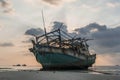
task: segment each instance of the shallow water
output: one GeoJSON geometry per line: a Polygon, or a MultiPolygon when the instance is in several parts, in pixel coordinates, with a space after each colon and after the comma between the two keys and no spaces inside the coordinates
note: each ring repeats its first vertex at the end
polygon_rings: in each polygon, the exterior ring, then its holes
{"type": "Polygon", "coordinates": [[[10,71],[14,71],[27,70],[40,70],[40,67],[36,66],[0,66],[0,72],[10,71]]]}
{"type": "Polygon", "coordinates": [[[113,74],[120,75],[120,66],[95,66],[97,67],[93,67],[92,70],[100,72],[110,73],[113,74]]]}
{"type": "MultiPolygon", "coordinates": [[[[92,74],[107,74],[120,75],[120,66],[97,66],[89,68],[89,70],[71,70],[67,71],[67,72],[71,71],[69,72],[76,72],[77,73],[78,72],[92,74]]],[[[0,66],[0,72],[13,71],[18,71],[25,70],[23,71],[27,70],[31,70],[35,71],[38,70],[36,71],[40,70],[40,67],[36,66],[0,66]]],[[[65,71],[60,71],[63,72],[65,71]]]]}

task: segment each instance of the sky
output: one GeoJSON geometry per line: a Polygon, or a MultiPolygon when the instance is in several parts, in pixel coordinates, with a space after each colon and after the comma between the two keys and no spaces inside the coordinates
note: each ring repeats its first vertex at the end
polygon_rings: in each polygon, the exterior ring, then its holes
{"type": "Polygon", "coordinates": [[[28,31],[30,31],[30,33],[34,33],[35,31],[40,32],[43,28],[43,24],[41,14],[42,9],[44,13],[45,25],[46,26],[48,33],[53,27],[53,25],[58,24],[62,22],[67,26],[63,28],[65,29],[71,34],[75,33],[83,37],[91,38],[95,39],[89,42],[88,42],[91,47],[90,46],[90,51],[97,54],[97,59],[95,64],[98,65],[120,65],[119,60],[120,60],[119,55],[120,57],[120,0],[0,0],[0,65],[12,65],[20,63],[20,64],[35,65],[40,65],[36,62],[35,58],[32,53],[30,53],[28,49],[32,46],[28,41],[31,37],[31,36],[27,34],[28,35],[24,34],[28,31]],[[56,23],[52,23],[55,22],[56,20],[56,23]]]}

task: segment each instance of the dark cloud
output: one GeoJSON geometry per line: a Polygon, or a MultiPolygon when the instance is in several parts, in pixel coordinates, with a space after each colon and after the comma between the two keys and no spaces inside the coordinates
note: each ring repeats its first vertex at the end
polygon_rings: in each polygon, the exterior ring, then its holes
{"type": "Polygon", "coordinates": [[[86,36],[87,34],[87,37],[90,37],[94,39],[91,44],[94,48],[96,52],[101,53],[112,53],[116,52],[114,53],[120,52],[120,27],[112,28],[108,28],[108,27],[104,25],[100,25],[96,23],[92,23],[82,28],[75,29],[75,30],[79,35],[86,36]],[[96,31],[91,31],[94,30],[96,31]]]}
{"type": "Polygon", "coordinates": [[[0,0],[0,6],[4,7],[8,7],[10,5],[8,1],[9,0],[0,0]]]}
{"type": "MultiPolygon", "coordinates": [[[[52,25],[51,31],[52,31],[56,30],[60,28],[62,31],[67,32],[68,32],[67,27],[63,22],[60,22],[57,21],[53,22],[53,27],[52,25]]],[[[44,31],[40,28],[30,28],[32,29],[28,29],[25,33],[25,35],[29,35],[36,36],[44,34],[44,31]]],[[[29,42],[29,41],[28,40],[28,42],[29,42]]]]}
{"type": "MultiPolygon", "coordinates": [[[[96,23],[92,23],[88,25],[83,27],[84,28],[79,28],[75,29],[75,32],[73,33],[69,33],[67,29],[67,26],[62,22],[55,21],[53,24],[51,31],[55,30],[59,28],[63,31],[70,35],[72,38],[75,37],[82,37],[82,38],[84,37],[92,39],[95,39],[93,40],[88,42],[90,46],[90,49],[94,49],[96,51],[94,52],[101,53],[116,53],[120,52],[120,27],[110,28],[109,28],[105,25],[100,25],[96,23]]],[[[40,28],[36,29],[33,28],[28,30],[25,33],[25,34],[30,35],[37,35],[44,34],[44,31],[41,29],[40,28]]],[[[61,33],[62,35],[62,32],[61,33]]]]}
{"type": "Polygon", "coordinates": [[[53,25],[51,31],[53,31],[59,29],[59,28],[65,32],[68,32],[67,27],[63,22],[61,22],[56,21],[52,23],[54,24],[53,25]]]}
{"type": "Polygon", "coordinates": [[[12,5],[10,1],[11,0],[0,0],[0,7],[3,8],[3,12],[5,13],[9,13],[14,12],[13,7],[12,9],[12,5]]]}
{"type": "Polygon", "coordinates": [[[5,42],[7,43],[0,43],[0,47],[11,47],[15,45],[9,42],[5,42]]]}
{"type": "Polygon", "coordinates": [[[74,30],[76,31],[80,34],[86,35],[90,33],[91,33],[91,31],[96,29],[98,31],[103,31],[107,29],[108,28],[104,25],[100,25],[96,23],[92,23],[82,28],[78,28],[74,30]]]}
{"type": "Polygon", "coordinates": [[[105,47],[112,47],[119,46],[120,44],[120,27],[115,27],[117,28],[108,29],[105,31],[98,31],[92,34],[93,38],[96,39],[99,45],[105,47]]]}
{"type": "Polygon", "coordinates": [[[65,23],[56,21],[52,23],[54,24],[53,25],[51,31],[53,31],[59,29],[61,30],[61,34],[63,38],[69,38],[69,39],[74,37],[76,34],[77,33],[69,33],[67,29],[67,25],[65,23]],[[70,36],[67,36],[68,35],[70,36]]]}
{"type": "Polygon", "coordinates": [[[29,35],[36,36],[44,34],[44,31],[40,28],[32,28],[28,30],[25,32],[25,35],[29,35]]]}
{"type": "Polygon", "coordinates": [[[54,5],[58,5],[61,1],[62,0],[41,0],[49,4],[54,5]]]}

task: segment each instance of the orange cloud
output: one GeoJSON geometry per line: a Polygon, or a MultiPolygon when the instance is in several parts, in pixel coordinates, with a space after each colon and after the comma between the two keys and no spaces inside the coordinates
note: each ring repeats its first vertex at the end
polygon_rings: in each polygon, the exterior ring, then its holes
{"type": "Polygon", "coordinates": [[[99,66],[103,66],[112,65],[110,66],[116,65],[120,65],[119,62],[119,57],[117,56],[120,56],[120,54],[101,54],[97,55],[97,56],[95,65],[99,66]],[[114,56],[113,57],[113,55],[114,55],[114,56]]]}

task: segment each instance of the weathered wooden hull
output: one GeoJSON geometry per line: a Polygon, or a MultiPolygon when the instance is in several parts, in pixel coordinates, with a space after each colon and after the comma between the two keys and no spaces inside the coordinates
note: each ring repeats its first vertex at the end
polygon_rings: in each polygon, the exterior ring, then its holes
{"type": "Polygon", "coordinates": [[[63,53],[62,52],[64,51],[50,51],[44,50],[44,52],[39,50],[40,51],[36,50],[31,51],[33,52],[35,56],[37,61],[41,64],[42,64],[43,68],[43,70],[61,70],[76,69],[88,69],[88,67],[93,66],[91,65],[95,63],[96,55],[86,55],[88,56],[84,55],[78,55],[80,56],[75,55],[71,55],[68,53],[69,54],[63,53]]]}

